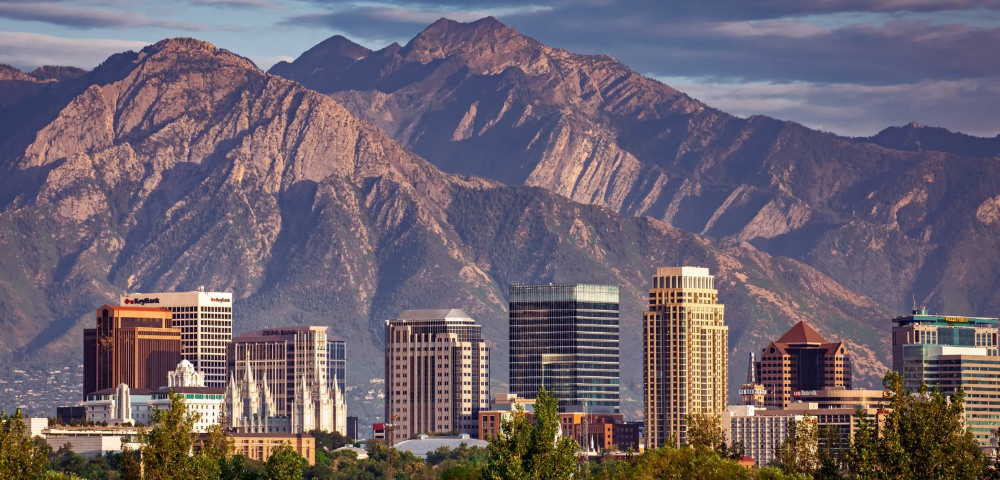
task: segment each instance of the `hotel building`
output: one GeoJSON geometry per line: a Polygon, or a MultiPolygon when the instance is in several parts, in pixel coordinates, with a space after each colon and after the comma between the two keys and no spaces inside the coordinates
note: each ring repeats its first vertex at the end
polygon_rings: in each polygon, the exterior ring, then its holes
{"type": "Polygon", "coordinates": [[[232,293],[222,292],[207,292],[201,290],[190,292],[130,293],[120,297],[120,304],[124,306],[150,306],[167,308],[172,314],[174,326],[182,330],[182,358],[187,360],[200,372],[205,373],[205,386],[212,388],[224,388],[226,380],[226,347],[232,340],[232,293]]]}
{"type": "Polygon", "coordinates": [[[285,423],[290,421],[290,433],[301,433],[315,429],[346,434],[346,404],[337,379],[328,378],[328,326],[297,326],[248,332],[236,337],[228,348],[227,356],[231,375],[226,390],[226,411],[230,428],[267,433],[269,426],[272,432],[277,422],[285,423]],[[269,419],[273,419],[274,425],[257,424],[269,419]]]}
{"type": "Polygon", "coordinates": [[[474,438],[478,438],[479,411],[489,409],[489,351],[481,333],[481,327],[461,309],[405,310],[397,319],[385,321],[385,366],[386,378],[385,419],[394,425],[391,442],[395,443],[412,438],[421,433],[454,432],[467,433],[474,438]]]}
{"type": "Polygon", "coordinates": [[[936,387],[950,396],[961,386],[966,396],[965,401],[966,424],[983,447],[990,447],[991,431],[1000,427],[1000,355],[998,357],[997,318],[990,318],[929,315],[926,309],[915,309],[911,315],[894,318],[892,336],[893,370],[902,374],[904,387],[911,391],[917,390],[924,381],[930,387],[936,387]]]}
{"type": "Polygon", "coordinates": [[[535,398],[540,387],[552,390],[559,401],[559,412],[618,413],[620,404],[619,385],[619,296],[617,286],[570,284],[547,284],[543,285],[510,285],[509,293],[510,390],[521,398],[535,398]]]}
{"type": "Polygon", "coordinates": [[[761,355],[761,362],[758,368],[760,379],[766,393],[764,397],[764,405],[769,408],[785,409],[794,399],[794,391],[813,391],[826,388],[839,387],[852,388],[852,369],[850,357],[842,343],[830,343],[804,322],[799,322],[781,337],[764,348],[761,355]]]}
{"type": "Polygon", "coordinates": [[[172,326],[171,311],[162,308],[103,305],[96,310],[96,329],[84,329],[84,364],[83,397],[93,392],[116,388],[123,383],[132,388],[152,390],[166,385],[168,372],[172,371],[181,360],[181,330],[172,326]]]}
{"type": "Polygon", "coordinates": [[[714,279],[707,268],[685,266],[660,268],[652,279],[652,287],[649,291],[649,308],[643,315],[643,400],[646,448],[660,448],[672,438],[676,447],[687,443],[686,415],[702,413],[714,415],[723,413],[727,406],[728,328],[724,322],[724,306],[718,302],[714,279]]]}

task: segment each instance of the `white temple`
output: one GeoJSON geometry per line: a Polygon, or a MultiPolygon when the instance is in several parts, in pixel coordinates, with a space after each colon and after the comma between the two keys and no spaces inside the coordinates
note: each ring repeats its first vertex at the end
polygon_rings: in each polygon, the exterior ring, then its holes
{"type": "Polygon", "coordinates": [[[315,429],[331,432],[347,433],[347,418],[345,398],[334,377],[331,382],[325,381],[325,369],[317,364],[314,377],[320,382],[309,382],[305,372],[295,381],[294,400],[291,406],[291,419],[277,410],[274,395],[269,389],[265,370],[263,379],[256,380],[248,360],[242,379],[237,380],[234,373],[231,373],[224,398],[227,428],[248,433],[305,433],[315,429]]]}

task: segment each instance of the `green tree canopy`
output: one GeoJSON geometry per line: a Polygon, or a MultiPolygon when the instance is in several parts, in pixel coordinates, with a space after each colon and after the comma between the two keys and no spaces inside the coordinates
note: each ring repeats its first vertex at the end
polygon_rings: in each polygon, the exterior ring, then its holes
{"type": "Polygon", "coordinates": [[[14,415],[9,417],[6,411],[0,411],[0,478],[12,480],[34,480],[42,475],[45,470],[48,459],[48,452],[32,440],[19,408],[14,415]]]}
{"type": "Polygon", "coordinates": [[[501,421],[500,433],[490,438],[487,463],[481,478],[493,480],[541,480],[570,478],[577,469],[577,454],[579,447],[575,440],[565,436],[558,436],[560,421],[557,398],[543,389],[539,389],[534,408],[535,423],[530,421],[524,411],[520,408],[501,421]]]}
{"type": "Polygon", "coordinates": [[[978,478],[986,469],[988,463],[972,433],[966,427],[964,412],[965,393],[960,387],[950,397],[936,388],[929,389],[923,384],[915,394],[904,389],[901,374],[891,371],[882,381],[888,396],[888,404],[880,406],[881,418],[871,419],[859,410],[861,420],[859,428],[855,433],[847,461],[850,472],[859,480],[918,479],[926,478],[970,480],[978,478]]]}

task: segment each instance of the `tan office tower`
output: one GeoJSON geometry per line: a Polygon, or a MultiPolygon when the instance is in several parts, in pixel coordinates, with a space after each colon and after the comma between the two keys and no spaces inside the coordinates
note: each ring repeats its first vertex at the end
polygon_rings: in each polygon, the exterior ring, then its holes
{"type": "Polygon", "coordinates": [[[211,388],[224,388],[226,383],[226,348],[232,340],[232,293],[222,292],[206,292],[202,288],[198,291],[184,292],[133,293],[120,296],[120,305],[127,306],[165,307],[172,312],[174,326],[182,330],[182,358],[189,361],[197,371],[205,374],[205,386],[211,388]]]}
{"type": "Polygon", "coordinates": [[[181,329],[172,328],[171,312],[164,308],[128,307],[104,305],[96,310],[96,329],[84,329],[84,371],[83,394],[85,400],[88,393],[105,389],[112,389],[123,383],[134,389],[157,389],[168,384],[168,373],[173,371],[181,360],[181,329]]]}
{"type": "Polygon", "coordinates": [[[644,392],[645,443],[648,448],[660,448],[673,437],[675,446],[686,444],[686,414],[721,414],[727,409],[728,328],[724,323],[724,306],[718,303],[714,279],[707,268],[685,266],[658,268],[649,293],[649,310],[643,314],[644,392]]]}
{"type": "Polygon", "coordinates": [[[444,432],[467,433],[478,439],[479,410],[489,410],[489,352],[481,333],[481,327],[461,309],[439,310],[406,310],[396,319],[385,322],[385,365],[386,379],[385,420],[395,425],[392,442],[396,443],[412,438],[421,433],[444,432]]]}

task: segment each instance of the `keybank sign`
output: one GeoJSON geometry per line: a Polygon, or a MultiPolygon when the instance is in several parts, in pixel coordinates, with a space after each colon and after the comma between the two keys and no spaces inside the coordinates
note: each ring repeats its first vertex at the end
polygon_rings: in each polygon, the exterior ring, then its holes
{"type": "Polygon", "coordinates": [[[127,305],[139,305],[156,304],[160,303],[159,298],[143,298],[139,299],[125,299],[124,303],[127,305]]]}

